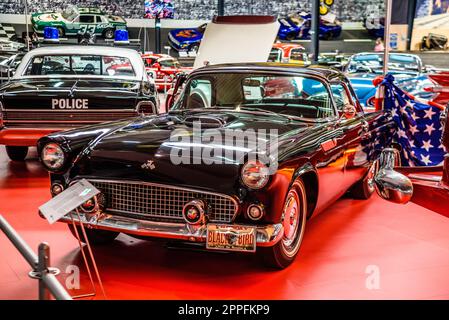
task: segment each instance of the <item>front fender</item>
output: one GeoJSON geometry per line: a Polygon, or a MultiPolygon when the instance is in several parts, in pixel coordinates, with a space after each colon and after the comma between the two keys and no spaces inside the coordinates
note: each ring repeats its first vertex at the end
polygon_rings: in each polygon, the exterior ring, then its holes
{"type": "MultiPolygon", "coordinates": [[[[284,205],[288,192],[296,179],[303,176],[312,175],[317,178],[316,168],[310,162],[304,162],[298,166],[284,166],[280,167],[272,178],[270,185],[262,192],[258,192],[258,199],[262,202],[267,205],[267,215],[264,222],[271,223],[280,223],[282,220],[282,213],[284,205]]],[[[310,182],[308,177],[304,180],[307,190],[312,187],[308,185],[310,182]]],[[[316,197],[312,195],[311,200],[316,199],[316,197]]]]}

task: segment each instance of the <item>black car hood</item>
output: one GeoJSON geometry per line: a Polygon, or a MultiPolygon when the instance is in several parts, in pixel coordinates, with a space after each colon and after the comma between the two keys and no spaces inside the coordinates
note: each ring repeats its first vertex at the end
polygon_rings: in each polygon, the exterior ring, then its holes
{"type": "MultiPolygon", "coordinates": [[[[89,152],[83,161],[89,165],[83,166],[85,175],[92,177],[118,179],[141,180],[161,183],[210,188],[212,183],[216,189],[220,189],[224,192],[229,192],[238,182],[239,172],[243,156],[256,150],[247,148],[229,158],[226,150],[235,150],[223,141],[213,141],[213,148],[208,149],[209,153],[204,153],[201,148],[197,148],[195,154],[195,147],[200,147],[203,143],[190,139],[201,122],[201,129],[213,129],[215,133],[225,135],[228,129],[256,130],[258,129],[273,130],[279,138],[279,149],[291,146],[291,132],[295,133],[295,137],[302,135],[311,124],[303,121],[293,121],[284,116],[268,113],[257,113],[242,111],[203,111],[173,112],[157,116],[141,118],[112,131],[91,143],[89,152]],[[210,163],[205,163],[200,160],[205,154],[210,163]],[[220,181],[220,186],[216,185],[216,181],[220,181]]],[[[242,135],[237,132],[236,139],[241,139],[242,135]]],[[[205,144],[211,146],[208,140],[205,144]]]]}

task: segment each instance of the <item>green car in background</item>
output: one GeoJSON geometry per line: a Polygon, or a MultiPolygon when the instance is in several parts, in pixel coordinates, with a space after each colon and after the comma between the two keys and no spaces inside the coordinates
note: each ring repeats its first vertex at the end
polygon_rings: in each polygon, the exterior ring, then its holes
{"type": "Polygon", "coordinates": [[[62,12],[55,12],[33,13],[31,19],[34,31],[38,33],[43,33],[45,27],[56,27],[59,31],[59,36],[83,34],[87,32],[93,34],[102,36],[107,39],[112,39],[116,29],[126,29],[126,22],[122,17],[109,15],[96,8],[79,8],[71,6],[62,12]]]}

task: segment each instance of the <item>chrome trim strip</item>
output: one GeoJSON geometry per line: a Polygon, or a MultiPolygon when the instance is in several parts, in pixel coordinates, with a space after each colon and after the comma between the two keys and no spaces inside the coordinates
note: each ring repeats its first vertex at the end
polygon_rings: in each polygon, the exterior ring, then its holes
{"type": "MultiPolygon", "coordinates": [[[[107,215],[101,215],[98,217],[94,215],[86,215],[80,212],[80,216],[83,224],[94,229],[100,229],[114,231],[136,235],[188,241],[193,242],[206,242],[207,226],[206,224],[198,226],[191,225],[184,223],[173,223],[157,222],[107,215]]],[[[281,223],[260,226],[256,226],[256,245],[262,247],[267,247],[275,245],[283,237],[283,225],[281,223]]],[[[69,214],[58,220],[67,223],[71,223],[72,219],[69,214]]],[[[79,224],[79,220],[76,214],[72,214],[75,223],[79,224]]],[[[226,225],[238,226],[238,224],[219,224],[226,225]]]]}
{"type": "MultiPolygon", "coordinates": [[[[128,184],[143,185],[169,189],[200,193],[221,197],[225,198],[233,202],[235,207],[234,214],[230,222],[234,221],[240,209],[240,205],[238,201],[235,197],[229,195],[218,193],[183,187],[178,187],[171,185],[167,185],[150,182],[129,180],[94,179],[90,179],[87,177],[83,177],[90,182],[107,183],[117,183],[128,184]]],[[[78,178],[71,181],[69,184],[70,185],[83,178],[78,178]]],[[[123,212],[126,213],[128,212],[123,212]]]]}
{"type": "MultiPolygon", "coordinates": [[[[10,120],[6,119],[5,118],[4,123],[25,123],[23,124],[31,123],[29,124],[35,123],[39,123],[43,124],[50,123],[60,123],[58,124],[64,123],[62,124],[71,123],[76,124],[80,123],[84,123],[93,124],[100,123],[103,121],[101,120],[52,120],[10,120]]],[[[119,120],[121,119],[116,119],[119,120]]]]}
{"type": "MultiPolygon", "coordinates": [[[[4,108],[0,109],[3,111],[10,112],[25,112],[23,111],[32,112],[47,112],[51,113],[55,112],[68,113],[76,113],[80,112],[89,113],[96,113],[96,112],[100,113],[104,112],[105,113],[116,112],[118,113],[135,112],[135,108],[125,109],[87,109],[89,110],[81,109],[69,109],[65,110],[59,109],[2,109],[4,108]]],[[[0,101],[0,105],[1,107],[1,103],[0,101]]]]}

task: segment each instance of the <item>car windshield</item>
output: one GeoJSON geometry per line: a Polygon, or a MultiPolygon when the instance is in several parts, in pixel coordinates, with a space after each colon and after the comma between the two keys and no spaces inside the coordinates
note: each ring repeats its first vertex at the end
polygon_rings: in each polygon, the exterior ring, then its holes
{"type": "Polygon", "coordinates": [[[200,75],[190,79],[186,85],[181,97],[176,103],[173,109],[201,109],[206,108],[244,110],[280,114],[297,118],[317,119],[330,117],[335,115],[327,86],[319,80],[304,75],[244,73],[214,73],[205,75],[200,75]]]}
{"type": "Polygon", "coordinates": [[[163,59],[159,60],[161,67],[172,68],[180,68],[180,64],[177,60],[173,59],[163,59]]]}
{"type": "Polygon", "coordinates": [[[78,14],[76,10],[72,7],[67,7],[62,13],[63,18],[69,21],[71,21],[76,18],[78,14]]]}
{"type": "MultiPolygon", "coordinates": [[[[348,73],[360,73],[358,72],[381,74],[383,67],[383,54],[361,54],[359,55],[354,55],[351,59],[348,65],[347,70],[348,73]]],[[[393,73],[398,73],[415,74],[420,71],[420,64],[418,58],[414,56],[408,55],[394,54],[390,54],[388,66],[389,70],[393,73]]]]}

